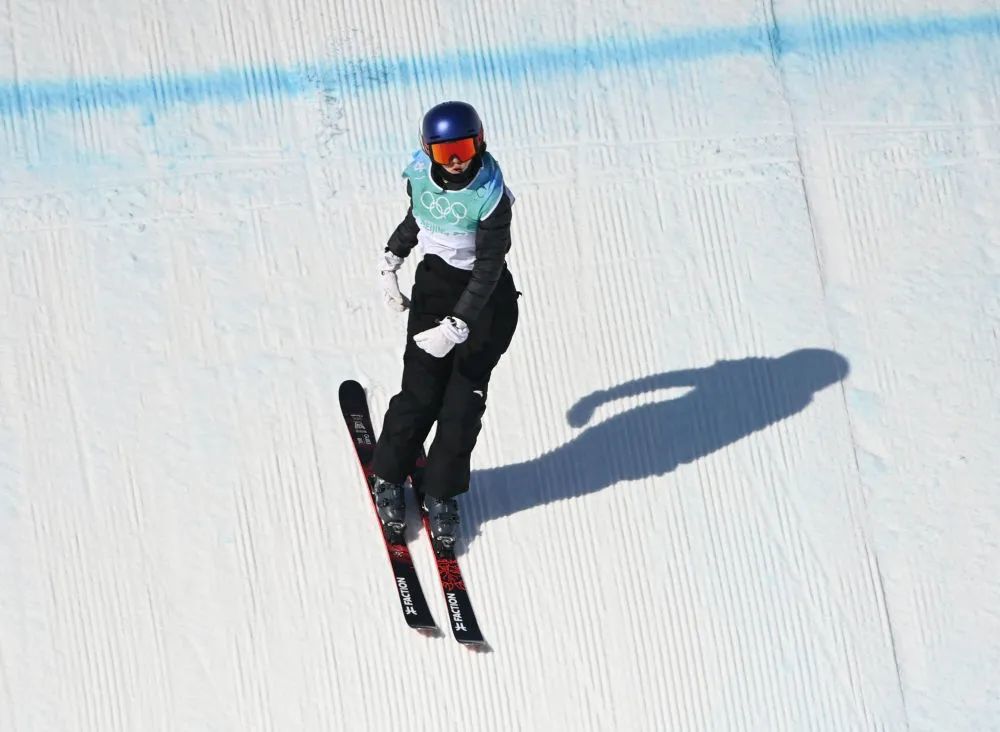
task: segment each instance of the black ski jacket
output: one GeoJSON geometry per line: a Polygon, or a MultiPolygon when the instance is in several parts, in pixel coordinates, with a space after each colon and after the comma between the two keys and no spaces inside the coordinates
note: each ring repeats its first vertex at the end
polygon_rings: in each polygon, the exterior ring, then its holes
{"type": "MultiPolygon", "coordinates": [[[[471,325],[476,319],[489,299],[506,267],[505,257],[511,246],[510,232],[512,209],[509,197],[505,192],[495,209],[487,218],[480,221],[476,237],[476,256],[469,282],[454,308],[453,315],[471,325]]],[[[407,181],[407,194],[411,199],[411,203],[403,220],[389,238],[386,249],[399,256],[405,258],[416,245],[419,226],[412,214],[412,188],[407,181]]],[[[448,181],[437,181],[444,183],[444,188],[449,189],[448,181]]]]}

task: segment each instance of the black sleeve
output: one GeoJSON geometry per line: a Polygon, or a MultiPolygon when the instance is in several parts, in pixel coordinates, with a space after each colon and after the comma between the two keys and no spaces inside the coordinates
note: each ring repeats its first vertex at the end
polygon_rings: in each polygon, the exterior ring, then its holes
{"type": "Polygon", "coordinates": [[[510,230],[512,214],[511,203],[505,192],[494,211],[485,219],[480,221],[476,239],[476,256],[470,280],[455,308],[453,314],[470,325],[475,321],[492,294],[506,266],[505,257],[511,246],[510,230]]]}
{"type": "MultiPolygon", "coordinates": [[[[386,249],[396,255],[405,258],[416,245],[419,226],[412,215],[412,199],[404,218],[396,228],[387,242],[386,249]]],[[[412,198],[412,186],[407,180],[407,196],[412,198]]]]}

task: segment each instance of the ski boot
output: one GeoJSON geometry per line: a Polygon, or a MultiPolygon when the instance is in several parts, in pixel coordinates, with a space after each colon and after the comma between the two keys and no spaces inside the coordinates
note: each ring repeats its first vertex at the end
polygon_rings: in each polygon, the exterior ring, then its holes
{"type": "Polygon", "coordinates": [[[378,515],[387,537],[395,541],[401,537],[405,528],[406,508],[402,483],[393,483],[373,475],[371,491],[374,498],[378,515]]]}
{"type": "Polygon", "coordinates": [[[455,544],[459,519],[457,501],[453,498],[440,499],[424,494],[423,505],[427,515],[432,543],[436,551],[452,552],[455,544]]]}

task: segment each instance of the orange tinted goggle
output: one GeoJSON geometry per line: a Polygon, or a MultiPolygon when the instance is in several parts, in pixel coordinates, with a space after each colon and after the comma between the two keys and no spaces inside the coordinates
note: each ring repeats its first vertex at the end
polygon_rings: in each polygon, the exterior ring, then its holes
{"type": "Polygon", "coordinates": [[[459,162],[465,162],[472,159],[477,153],[476,137],[470,137],[463,139],[445,142],[430,144],[430,156],[434,162],[443,165],[449,164],[453,158],[457,158],[459,162]]]}

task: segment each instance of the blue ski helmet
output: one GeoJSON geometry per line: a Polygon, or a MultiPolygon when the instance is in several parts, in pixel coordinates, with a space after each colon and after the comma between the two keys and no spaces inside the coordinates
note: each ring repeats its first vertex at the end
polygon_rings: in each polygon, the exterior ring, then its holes
{"type": "Polygon", "coordinates": [[[475,138],[477,150],[481,152],[484,140],[483,125],[477,112],[470,104],[458,101],[447,101],[434,106],[424,115],[421,128],[421,142],[425,147],[433,144],[468,138],[475,138]]]}

